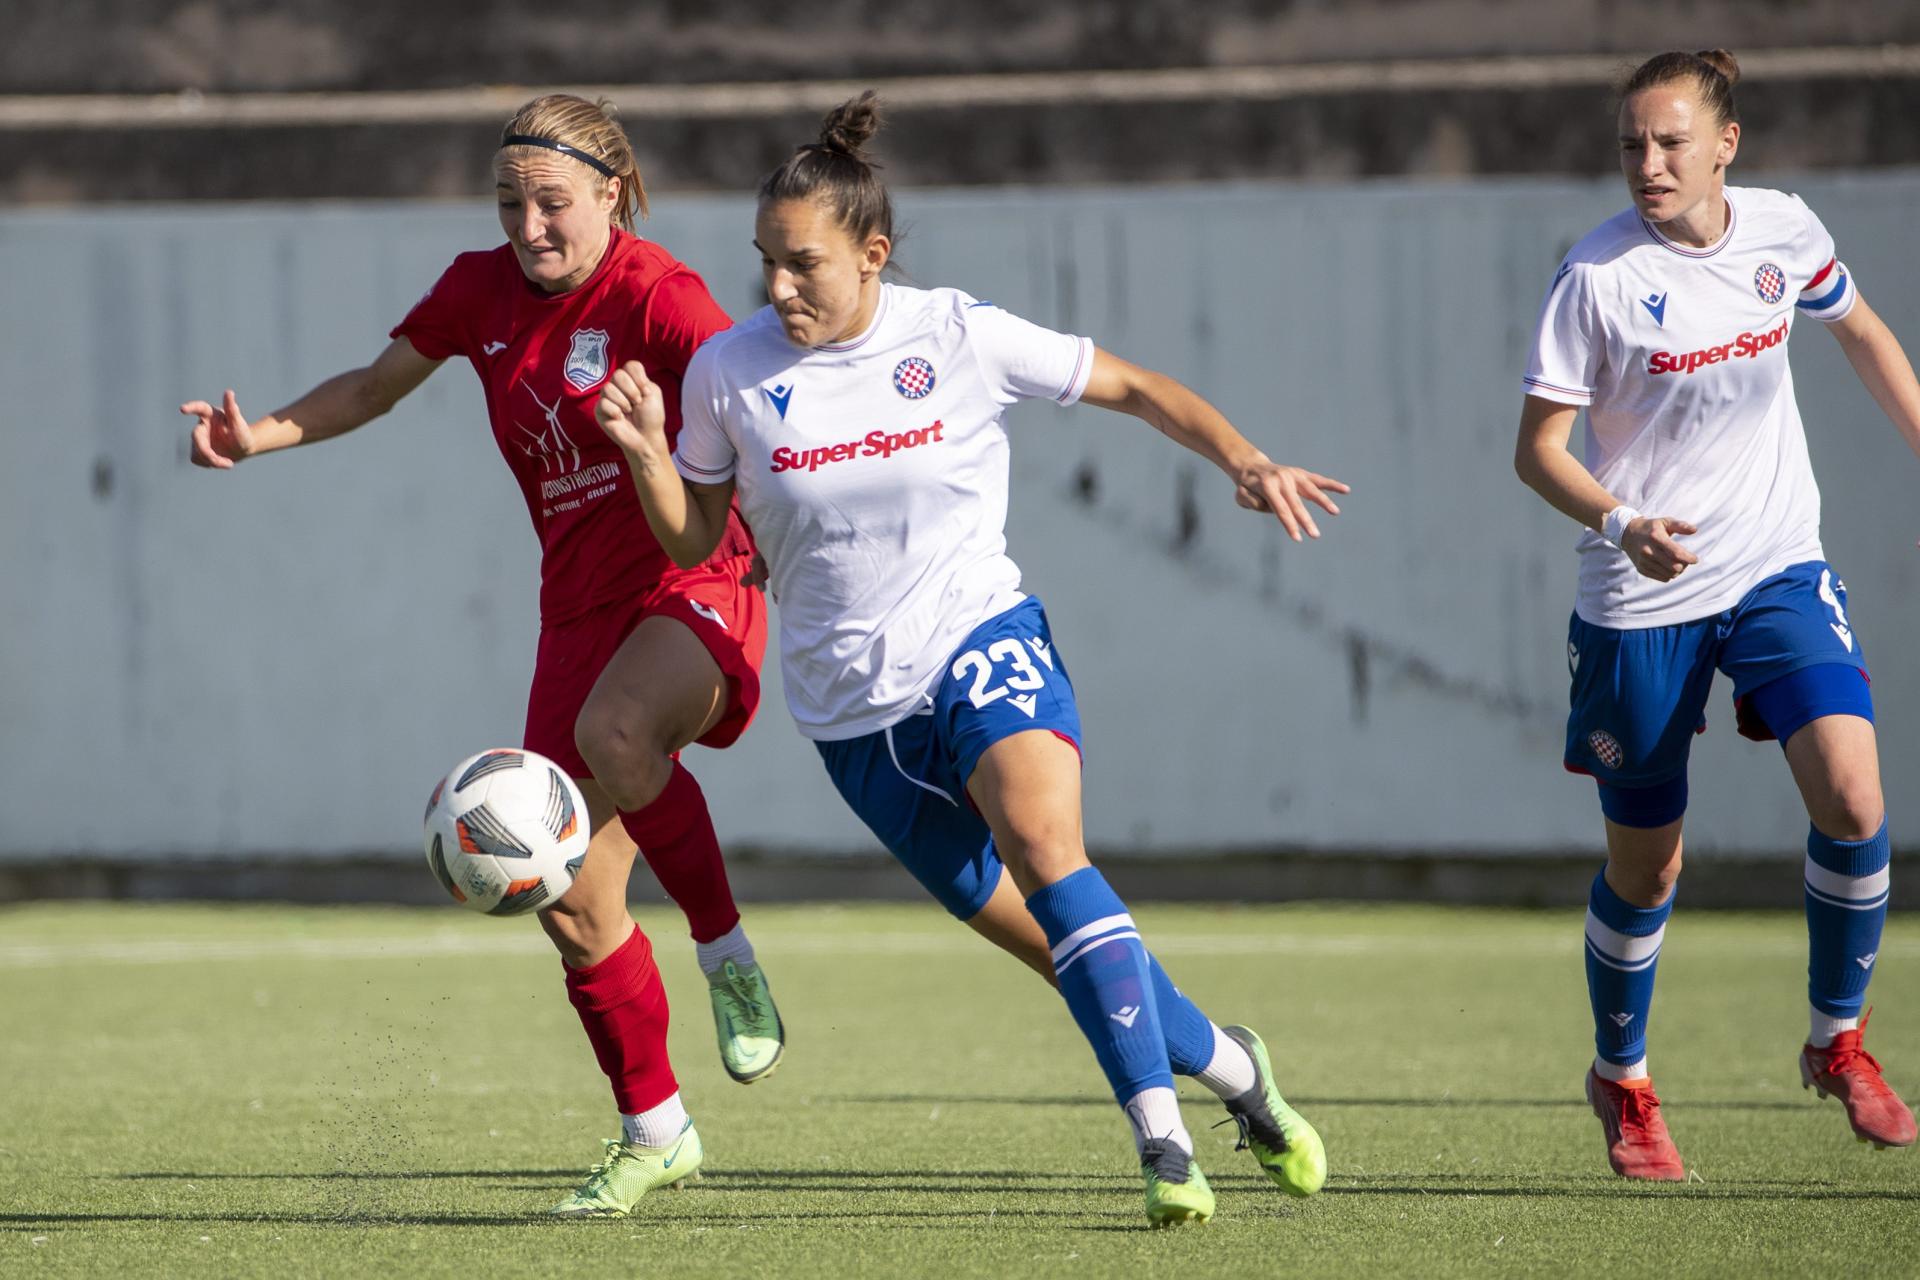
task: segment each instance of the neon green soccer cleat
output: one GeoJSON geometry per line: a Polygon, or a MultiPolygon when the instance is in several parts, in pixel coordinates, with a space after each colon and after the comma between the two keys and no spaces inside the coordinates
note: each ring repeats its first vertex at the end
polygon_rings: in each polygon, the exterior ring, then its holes
{"type": "Polygon", "coordinates": [[[552,1216],[568,1218],[597,1217],[625,1217],[646,1194],[662,1187],[683,1188],[688,1182],[698,1180],[704,1154],[701,1142],[690,1119],[674,1142],[664,1147],[645,1147],[614,1139],[605,1141],[606,1158],[592,1168],[585,1182],[550,1212],[552,1216]]]}
{"type": "Polygon", "coordinates": [[[1146,1213],[1150,1225],[1157,1229],[1191,1221],[1206,1223],[1215,1210],[1215,1197],[1199,1167],[1185,1150],[1167,1139],[1149,1139],[1142,1148],[1141,1165],[1145,1185],[1146,1213]]]}
{"type": "Polygon", "coordinates": [[[1317,1193],[1325,1185],[1328,1169],[1323,1144],[1315,1129],[1287,1104],[1276,1086],[1268,1053],[1259,1036],[1245,1026],[1227,1026],[1222,1032],[1245,1048],[1254,1061],[1257,1081],[1251,1090],[1224,1104],[1238,1126],[1242,1137],[1236,1149],[1249,1149],[1270,1180],[1291,1196],[1304,1197],[1317,1193]]]}
{"type": "Polygon", "coordinates": [[[755,963],[740,965],[729,959],[720,970],[708,976],[709,992],[723,1066],[732,1079],[747,1085],[772,1074],[784,1053],[784,1027],[762,969],[755,963]]]}

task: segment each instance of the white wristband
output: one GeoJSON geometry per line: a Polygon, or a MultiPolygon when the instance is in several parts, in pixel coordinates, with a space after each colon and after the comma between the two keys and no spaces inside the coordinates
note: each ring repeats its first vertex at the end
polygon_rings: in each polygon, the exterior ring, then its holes
{"type": "Polygon", "coordinates": [[[1606,541],[1624,550],[1624,538],[1628,525],[1641,515],[1637,510],[1623,504],[1615,507],[1607,513],[1603,520],[1600,531],[1606,541]]]}

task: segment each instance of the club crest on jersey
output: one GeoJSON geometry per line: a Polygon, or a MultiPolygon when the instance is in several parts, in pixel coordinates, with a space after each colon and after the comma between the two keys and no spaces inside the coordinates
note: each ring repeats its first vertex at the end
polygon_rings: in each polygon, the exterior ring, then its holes
{"type": "Polygon", "coordinates": [[[579,391],[588,391],[605,379],[608,373],[608,353],[609,333],[600,329],[580,329],[573,333],[569,352],[563,370],[563,377],[579,391]]]}
{"type": "Polygon", "coordinates": [[[1784,272],[1778,265],[1768,262],[1761,265],[1756,271],[1754,278],[1754,284],[1758,297],[1769,305],[1777,303],[1784,297],[1786,278],[1784,272]]]}
{"type": "Polygon", "coordinates": [[[1611,769],[1619,769],[1624,762],[1624,752],[1617,740],[1605,730],[1594,730],[1588,736],[1588,745],[1602,764],[1611,769]]]}
{"type": "Polygon", "coordinates": [[[918,400],[930,394],[936,384],[935,372],[929,361],[917,356],[905,358],[897,364],[892,376],[895,390],[908,400],[918,400]]]}

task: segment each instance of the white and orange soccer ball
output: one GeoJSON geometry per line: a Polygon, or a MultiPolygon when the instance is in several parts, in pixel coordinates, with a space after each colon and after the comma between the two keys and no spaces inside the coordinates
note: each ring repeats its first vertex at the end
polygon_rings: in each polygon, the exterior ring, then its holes
{"type": "Polygon", "coordinates": [[[585,802],[576,784],[554,763],[541,755],[520,749],[490,749],[462,761],[433,789],[425,815],[425,851],[428,865],[444,889],[463,907],[493,915],[516,915],[552,906],[568,890],[585,856],[590,837],[585,802]]]}

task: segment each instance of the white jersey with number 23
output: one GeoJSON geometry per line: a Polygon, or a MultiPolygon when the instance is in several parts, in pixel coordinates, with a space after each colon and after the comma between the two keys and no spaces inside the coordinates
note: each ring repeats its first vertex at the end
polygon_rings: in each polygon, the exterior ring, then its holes
{"type": "Polygon", "coordinates": [[[1001,419],[1006,408],[1024,397],[1074,404],[1085,388],[1095,351],[1090,340],[1045,329],[953,289],[921,290],[886,283],[868,331],[843,343],[800,349],[787,339],[771,306],[706,342],[693,357],[685,379],[675,465],[691,483],[735,482],[739,505],[767,562],[779,612],[783,677],[789,706],[803,735],[816,740],[844,740],[884,729],[919,709],[958,645],[980,622],[1024,600],[1019,570],[1005,552],[1010,452],[1001,419]]]}

